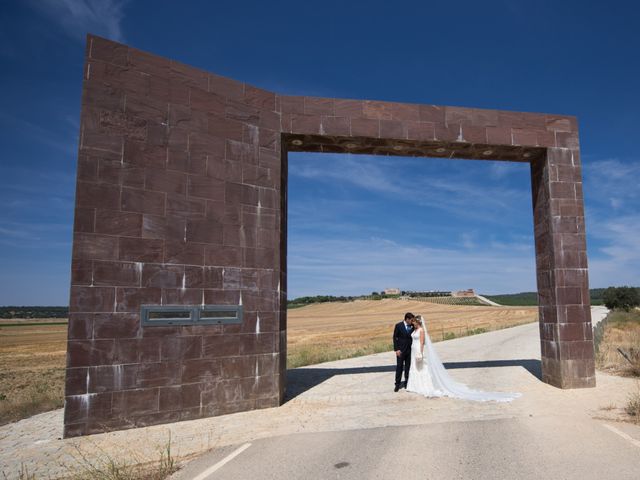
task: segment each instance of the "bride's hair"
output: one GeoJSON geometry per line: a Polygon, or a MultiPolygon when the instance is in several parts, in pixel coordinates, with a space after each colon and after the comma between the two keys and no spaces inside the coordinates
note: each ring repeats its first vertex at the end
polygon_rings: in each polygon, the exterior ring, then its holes
{"type": "Polygon", "coordinates": [[[417,315],[414,317],[414,321],[420,326],[423,326],[423,321],[424,323],[423,317],[421,315],[417,315]]]}

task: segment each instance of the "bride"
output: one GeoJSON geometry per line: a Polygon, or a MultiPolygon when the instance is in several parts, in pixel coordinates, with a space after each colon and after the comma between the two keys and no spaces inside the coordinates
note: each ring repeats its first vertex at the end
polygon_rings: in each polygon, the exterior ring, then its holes
{"type": "Polygon", "coordinates": [[[434,348],[427,332],[425,323],[419,314],[413,320],[414,330],[411,334],[412,338],[411,359],[409,374],[406,390],[424,395],[428,397],[450,397],[468,400],[507,402],[519,397],[519,393],[488,392],[473,390],[466,386],[451,379],[439,358],[434,348]]]}

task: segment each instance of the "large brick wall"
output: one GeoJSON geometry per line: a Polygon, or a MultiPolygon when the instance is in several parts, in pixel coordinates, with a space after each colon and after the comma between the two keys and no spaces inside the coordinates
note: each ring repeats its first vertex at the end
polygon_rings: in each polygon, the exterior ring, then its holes
{"type": "Polygon", "coordinates": [[[564,388],[595,385],[577,126],[574,117],[386,102],[283,96],[89,35],[84,73],[73,248],[64,435],[71,436],[201,417],[280,405],[284,397],[286,362],[286,219],[287,151],[347,152],[391,155],[470,158],[528,162],[532,165],[533,195],[544,381],[564,388]],[[243,305],[244,317],[241,325],[141,326],[140,305],[167,305],[243,305]]]}

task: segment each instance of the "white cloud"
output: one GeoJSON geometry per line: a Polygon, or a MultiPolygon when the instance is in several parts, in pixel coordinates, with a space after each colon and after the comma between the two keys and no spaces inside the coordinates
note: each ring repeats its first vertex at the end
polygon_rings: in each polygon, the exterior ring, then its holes
{"type": "Polygon", "coordinates": [[[126,2],[121,0],[31,0],[30,2],[33,7],[53,20],[70,36],[74,38],[83,38],[88,33],[100,35],[116,41],[124,42],[124,37],[121,24],[124,17],[123,7],[126,2]]]}

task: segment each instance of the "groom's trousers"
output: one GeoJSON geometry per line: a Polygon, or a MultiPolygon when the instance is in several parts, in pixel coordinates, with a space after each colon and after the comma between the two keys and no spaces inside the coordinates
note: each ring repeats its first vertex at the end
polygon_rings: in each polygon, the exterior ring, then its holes
{"type": "Polygon", "coordinates": [[[397,358],[397,363],[395,381],[396,387],[401,385],[402,374],[404,369],[404,376],[406,382],[408,379],[410,366],[411,352],[409,349],[407,352],[402,352],[397,358]]]}

